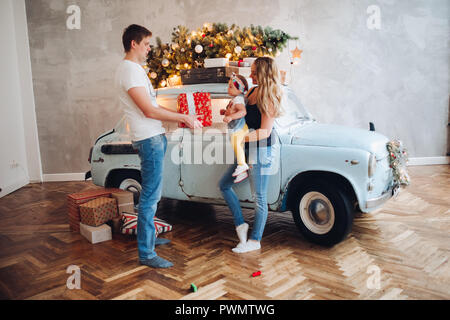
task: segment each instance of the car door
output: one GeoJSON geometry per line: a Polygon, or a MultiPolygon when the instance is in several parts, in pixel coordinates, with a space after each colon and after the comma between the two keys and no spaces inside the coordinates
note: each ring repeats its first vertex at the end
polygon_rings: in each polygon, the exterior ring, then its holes
{"type": "MultiPolygon", "coordinates": [[[[225,124],[221,124],[199,130],[184,129],[181,154],[181,186],[183,191],[187,196],[191,197],[216,200],[219,202],[224,201],[218,185],[220,180],[227,170],[234,162],[234,154],[226,128],[225,124]]],[[[273,204],[279,199],[281,174],[279,169],[280,153],[279,144],[273,150],[273,158],[274,168],[270,173],[268,192],[268,203],[273,204]]],[[[233,187],[240,201],[244,204],[248,204],[253,202],[252,191],[252,186],[249,178],[233,187]]]]}
{"type": "MultiPolygon", "coordinates": [[[[213,127],[196,130],[184,129],[181,154],[181,173],[182,189],[184,193],[190,197],[203,198],[222,200],[223,198],[218,185],[220,180],[228,168],[234,164],[234,154],[226,130],[225,124],[215,124],[213,127]]],[[[241,201],[252,201],[250,186],[248,180],[236,185],[235,191],[241,201]]]]}

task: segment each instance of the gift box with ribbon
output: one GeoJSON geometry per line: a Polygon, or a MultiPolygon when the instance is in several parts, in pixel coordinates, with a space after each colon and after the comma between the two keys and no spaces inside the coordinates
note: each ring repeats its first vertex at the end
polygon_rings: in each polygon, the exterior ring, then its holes
{"type": "Polygon", "coordinates": [[[249,78],[251,74],[251,67],[243,67],[231,66],[226,68],[226,74],[229,78],[234,73],[237,75],[241,75],[246,78],[249,78]]]}
{"type": "MultiPolygon", "coordinates": [[[[211,96],[209,92],[198,92],[194,93],[185,93],[178,95],[177,102],[177,112],[190,115],[196,115],[198,120],[202,123],[203,127],[207,127],[212,125],[212,117],[211,96]]],[[[179,123],[181,128],[185,128],[187,126],[183,123],[179,123]]]]}

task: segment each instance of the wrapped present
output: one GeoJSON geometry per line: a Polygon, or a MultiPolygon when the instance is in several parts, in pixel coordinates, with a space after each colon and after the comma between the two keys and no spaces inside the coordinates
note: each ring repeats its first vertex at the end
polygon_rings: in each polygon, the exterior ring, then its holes
{"type": "Polygon", "coordinates": [[[95,199],[81,205],[80,206],[80,215],[82,223],[91,226],[97,226],[101,225],[117,216],[117,207],[116,200],[112,198],[101,197],[96,199],[95,199]]]}
{"type": "MultiPolygon", "coordinates": [[[[199,120],[205,128],[212,125],[212,116],[211,97],[210,93],[204,92],[197,92],[195,93],[184,93],[179,95],[177,99],[177,111],[184,114],[197,115],[199,120]]],[[[185,128],[187,126],[183,123],[178,124],[181,128],[185,128]]]]}
{"type": "Polygon", "coordinates": [[[206,68],[223,67],[227,66],[228,62],[228,59],[226,58],[206,58],[204,61],[204,67],[206,68]]]}
{"type": "MultiPolygon", "coordinates": [[[[121,233],[131,235],[137,235],[137,228],[138,214],[134,213],[123,213],[122,218],[121,233]]],[[[161,219],[154,217],[154,222],[156,235],[154,236],[158,237],[160,233],[168,232],[172,230],[172,225],[161,219]]]]}
{"type": "Polygon", "coordinates": [[[122,234],[135,235],[137,234],[137,223],[138,215],[135,213],[124,212],[121,216],[121,232],[122,234]]]}
{"type": "Polygon", "coordinates": [[[243,62],[251,64],[249,65],[251,66],[252,65],[257,58],[258,57],[247,57],[243,59],[243,62]]]}
{"type": "Polygon", "coordinates": [[[79,206],[82,204],[92,200],[99,197],[110,197],[111,193],[115,192],[119,192],[123,190],[113,188],[103,188],[99,189],[91,190],[79,193],[70,194],[67,196],[68,218],[71,231],[80,232],[80,220],[81,222],[79,206]]]}
{"type": "Polygon", "coordinates": [[[251,63],[247,62],[242,61],[244,60],[240,60],[238,61],[230,61],[229,64],[230,67],[251,67],[251,63]]]}
{"type": "Polygon", "coordinates": [[[249,78],[251,73],[251,68],[249,67],[239,67],[231,66],[226,68],[226,75],[229,77],[231,77],[232,73],[235,73],[237,75],[241,75],[246,78],[249,78]]]}
{"type": "Polygon", "coordinates": [[[156,236],[157,236],[162,233],[172,231],[172,225],[161,219],[155,217],[154,220],[155,227],[156,231],[156,236]]]}
{"type": "Polygon", "coordinates": [[[112,240],[112,234],[110,226],[104,224],[97,227],[86,225],[82,223],[80,223],[80,232],[87,240],[93,244],[110,240],[112,240]]]}
{"type": "Polygon", "coordinates": [[[134,212],[134,200],[133,193],[128,191],[121,191],[119,192],[115,192],[111,193],[111,197],[115,199],[116,199],[117,203],[118,211],[118,215],[119,215],[123,212],[134,212]]]}

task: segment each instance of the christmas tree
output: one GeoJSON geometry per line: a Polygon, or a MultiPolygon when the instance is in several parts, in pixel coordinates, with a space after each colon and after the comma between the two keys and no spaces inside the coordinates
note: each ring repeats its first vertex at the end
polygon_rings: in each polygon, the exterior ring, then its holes
{"type": "Polygon", "coordinates": [[[152,45],[147,61],[149,72],[149,77],[154,87],[158,88],[167,86],[170,80],[174,77],[180,76],[180,70],[195,68],[202,68],[205,58],[220,58],[225,57],[232,61],[237,61],[246,57],[275,56],[286,47],[288,39],[297,39],[280,30],[275,30],[270,27],[253,26],[241,28],[234,24],[230,27],[223,23],[205,23],[202,27],[192,32],[183,26],[179,26],[173,29],[172,40],[170,44],[162,42],[158,36],[156,46],[152,45]]]}

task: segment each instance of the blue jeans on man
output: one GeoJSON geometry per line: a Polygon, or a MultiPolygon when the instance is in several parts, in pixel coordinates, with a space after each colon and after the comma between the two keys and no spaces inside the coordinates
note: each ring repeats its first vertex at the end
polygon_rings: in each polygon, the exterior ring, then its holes
{"type": "Polygon", "coordinates": [[[141,163],[141,183],[142,189],[139,202],[137,229],[137,240],[139,259],[140,263],[155,267],[171,267],[171,263],[157,256],[155,249],[155,244],[158,244],[156,238],[156,231],[154,223],[154,218],[157,208],[158,202],[161,200],[162,190],[163,166],[165,153],[167,148],[167,139],[164,134],[162,134],[143,140],[137,141],[133,141],[133,147],[138,150],[139,156],[141,163]]]}

